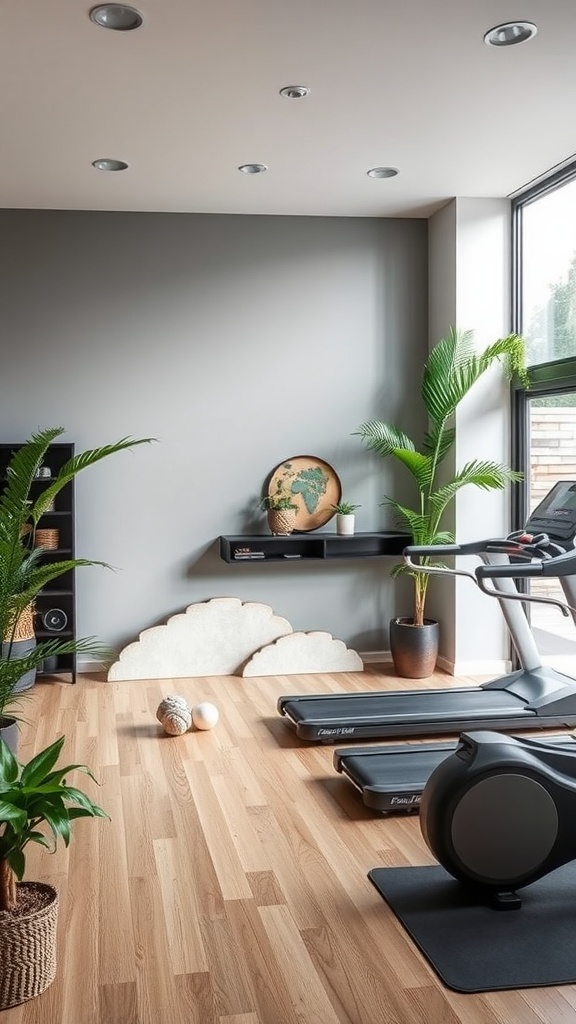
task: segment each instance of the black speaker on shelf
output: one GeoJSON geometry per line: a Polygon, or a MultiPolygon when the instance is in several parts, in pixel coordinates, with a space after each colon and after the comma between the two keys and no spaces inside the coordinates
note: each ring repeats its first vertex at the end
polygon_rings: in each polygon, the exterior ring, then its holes
{"type": "Polygon", "coordinates": [[[41,614],[41,621],[44,628],[49,631],[54,632],[60,632],[65,629],[68,623],[68,618],[66,614],[62,609],[56,608],[52,608],[41,614]]]}

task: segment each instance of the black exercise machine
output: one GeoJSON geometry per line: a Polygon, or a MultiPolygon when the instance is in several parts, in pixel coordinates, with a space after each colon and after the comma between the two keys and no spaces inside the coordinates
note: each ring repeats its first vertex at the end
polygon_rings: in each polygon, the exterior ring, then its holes
{"type": "Polygon", "coordinates": [[[517,909],[521,903],[515,889],[526,886],[576,858],[576,749],[554,747],[536,740],[505,736],[492,732],[462,734],[457,749],[434,770],[424,789],[420,813],[421,830],[429,848],[440,863],[451,875],[473,889],[499,909],[517,909]]]}

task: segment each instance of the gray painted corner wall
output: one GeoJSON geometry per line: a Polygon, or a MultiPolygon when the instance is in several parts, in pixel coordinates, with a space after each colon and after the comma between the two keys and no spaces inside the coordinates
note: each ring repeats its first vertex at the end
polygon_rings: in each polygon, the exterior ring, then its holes
{"type": "Polygon", "coordinates": [[[3,359],[0,383],[0,441],[21,441],[36,427],[62,425],[79,450],[129,435],[156,437],[158,442],[111,458],[77,478],[77,555],[107,561],[117,569],[84,568],[78,572],[78,631],[119,647],[191,603],[222,595],[268,603],[297,629],[323,629],[362,651],[386,648],[388,618],[400,612],[387,558],[317,564],[229,566],[219,559],[218,535],[268,531],[257,503],[268,473],[280,461],[297,454],[315,454],[332,464],[341,478],[344,497],[362,505],[357,514],[358,531],[394,527],[379,504],[385,492],[406,499],[407,481],[390,465],[365,451],[353,433],[367,418],[387,418],[417,436],[424,427],[417,388],[428,341],[427,224],[424,220],[305,218],[1,210],[0,307],[3,359]]]}

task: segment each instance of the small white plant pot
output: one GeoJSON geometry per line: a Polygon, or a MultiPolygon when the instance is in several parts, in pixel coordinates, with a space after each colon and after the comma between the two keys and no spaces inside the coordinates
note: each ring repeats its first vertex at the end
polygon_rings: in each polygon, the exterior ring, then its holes
{"type": "Polygon", "coordinates": [[[345,536],[353,535],[355,531],[355,513],[349,514],[337,514],[336,523],[336,531],[338,535],[345,536]]]}

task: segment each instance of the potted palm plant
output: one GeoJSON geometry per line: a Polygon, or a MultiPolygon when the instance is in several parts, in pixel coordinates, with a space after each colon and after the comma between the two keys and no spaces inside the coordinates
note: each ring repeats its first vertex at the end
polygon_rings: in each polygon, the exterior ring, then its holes
{"type": "Polygon", "coordinates": [[[17,1005],[38,995],[48,987],[55,978],[58,890],[46,883],[24,881],[26,849],[29,843],[38,843],[54,852],[58,839],[62,839],[67,847],[70,840],[72,822],[81,817],[108,817],[106,813],[82,791],[68,783],[67,778],[73,772],[82,772],[94,779],[89,767],[76,764],[56,767],[64,742],[62,736],[24,765],[19,764],[5,742],[0,741],[0,1010],[17,1005]]]}
{"type": "Polygon", "coordinates": [[[17,448],[9,461],[0,496],[0,664],[0,730],[11,728],[11,746],[15,741],[14,715],[6,715],[16,706],[23,679],[49,658],[64,654],[89,653],[101,658],[109,655],[109,650],[92,638],[56,639],[36,643],[30,635],[29,626],[35,601],[40,591],[57,578],[79,566],[105,564],[86,559],[62,559],[48,563],[42,560],[43,548],[34,544],[36,529],[43,515],[51,506],[57,493],[82,470],[112,454],[152,440],[124,438],[113,444],[85,451],[74,456],[52,477],[46,481],[46,486],[39,495],[32,486],[51,443],[64,432],[62,428],[48,428],[32,435],[25,443],[17,448]],[[28,642],[23,648],[19,640],[25,631],[28,642]]]}
{"type": "MultiPolygon", "coordinates": [[[[438,470],[455,444],[454,414],[460,403],[483,374],[497,361],[501,361],[509,378],[517,375],[527,387],[528,379],[525,364],[525,342],[518,335],[512,334],[497,340],[480,353],[475,352],[472,332],[452,328],[431,350],[423,371],[420,391],[429,422],[428,430],[419,451],[409,436],[395,426],[381,421],[367,421],[356,432],[369,449],[381,456],[394,458],[407,469],[415,484],[416,504],[411,509],[387,495],[381,503],[391,509],[399,528],[411,534],[414,545],[442,545],[454,542],[453,534],[443,528],[443,514],[461,488],[471,485],[484,489],[503,489],[509,482],[521,479],[521,475],[504,465],[489,460],[475,459],[458,469],[450,479],[438,480],[438,470]]],[[[394,618],[390,624],[390,647],[397,674],[410,678],[420,678],[431,674],[436,664],[438,649],[438,624],[425,618],[425,606],[430,576],[401,564],[394,567],[391,574],[409,573],[413,580],[413,608],[410,616],[394,618]]],[[[422,565],[441,565],[427,557],[421,560],[422,565]]]]}

